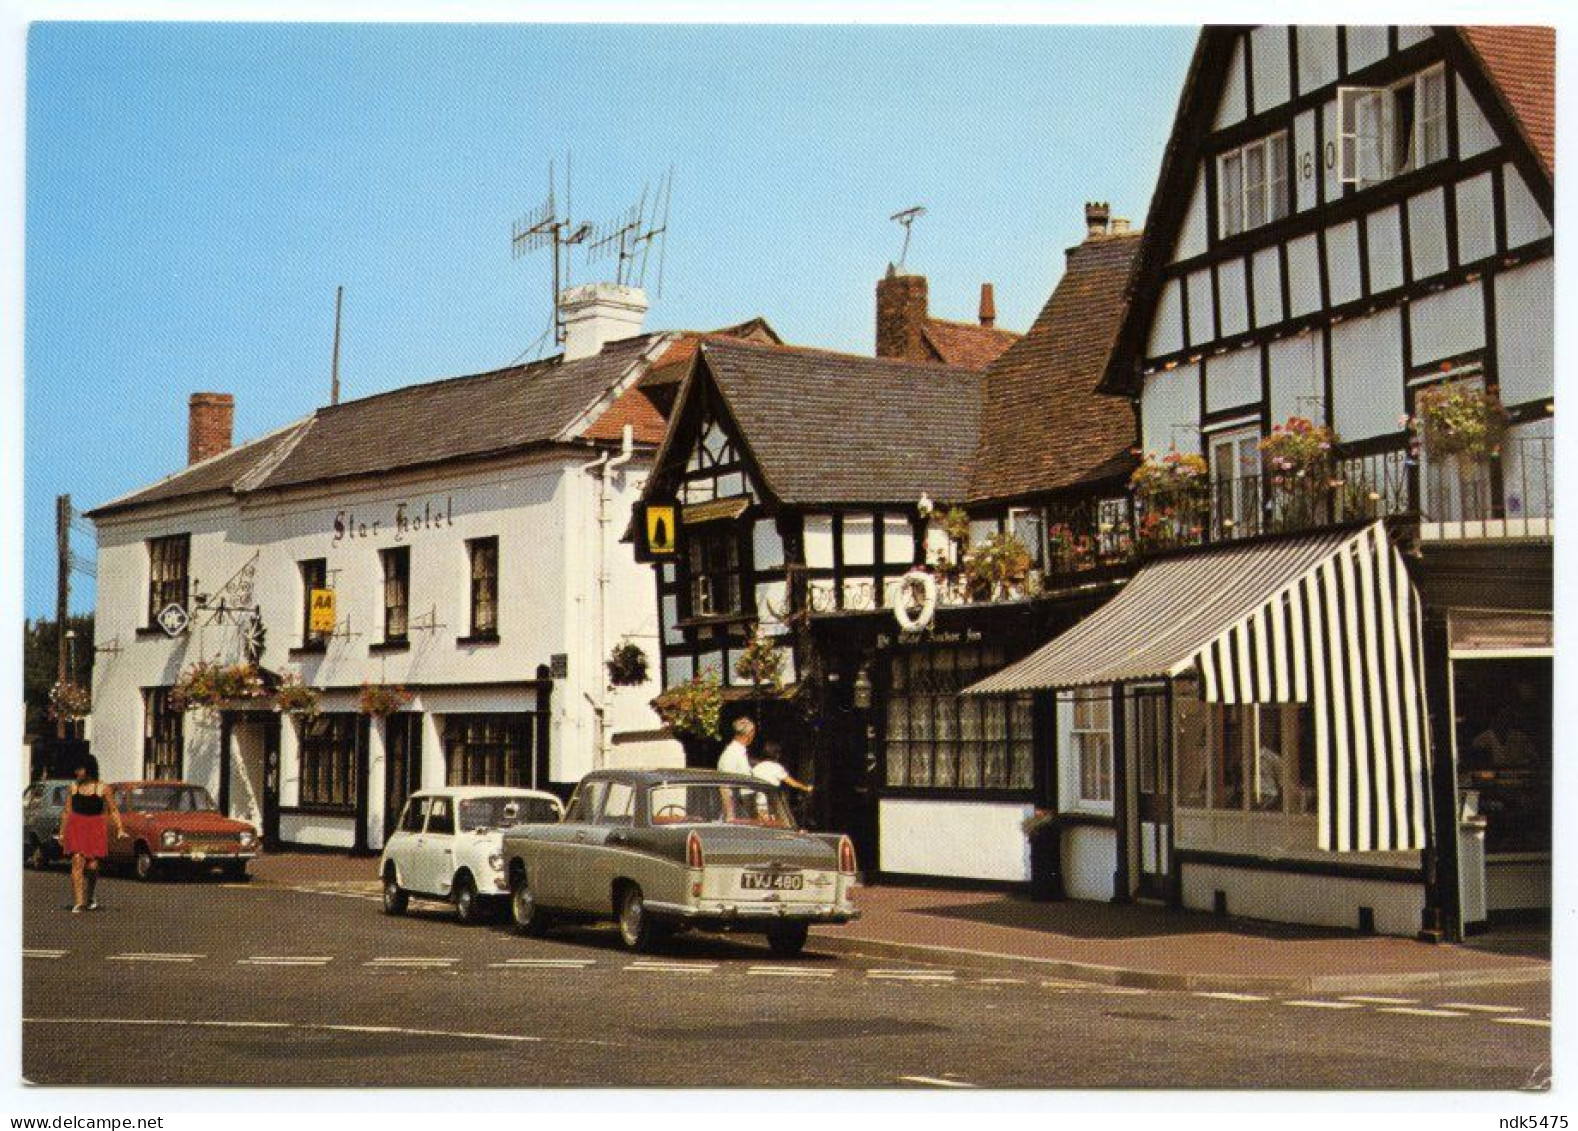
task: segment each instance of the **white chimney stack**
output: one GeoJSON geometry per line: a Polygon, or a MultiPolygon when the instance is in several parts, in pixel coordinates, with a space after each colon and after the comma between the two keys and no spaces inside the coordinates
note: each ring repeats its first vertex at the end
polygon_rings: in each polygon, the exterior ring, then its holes
{"type": "Polygon", "coordinates": [[[563,292],[559,297],[560,312],[565,325],[564,361],[573,361],[597,354],[606,343],[639,335],[642,331],[644,317],[649,305],[644,290],[611,283],[596,283],[574,287],[563,292]]]}

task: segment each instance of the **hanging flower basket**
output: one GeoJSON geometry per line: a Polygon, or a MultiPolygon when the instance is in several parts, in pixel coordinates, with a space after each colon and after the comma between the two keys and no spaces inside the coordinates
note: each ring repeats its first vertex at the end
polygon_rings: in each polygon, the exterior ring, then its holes
{"type": "Polygon", "coordinates": [[[215,710],[227,704],[253,702],[269,698],[269,692],[258,668],[249,662],[226,664],[216,661],[197,661],[181,672],[171,690],[172,704],[182,710],[215,710]]]}
{"type": "Polygon", "coordinates": [[[364,683],[361,687],[359,698],[359,709],[361,713],[377,717],[386,717],[398,712],[411,703],[416,696],[402,685],[392,684],[364,683]]]}
{"type": "Polygon", "coordinates": [[[782,673],[783,656],[771,637],[762,634],[758,626],[752,633],[744,648],[737,657],[734,666],[734,674],[754,687],[759,694],[766,690],[775,693],[782,689],[782,673]]]}
{"type": "Polygon", "coordinates": [[[1274,426],[1270,435],[1259,442],[1263,465],[1269,473],[1274,486],[1291,486],[1304,481],[1315,483],[1324,482],[1328,477],[1337,438],[1331,429],[1300,416],[1292,416],[1283,424],[1274,426]]]}
{"type": "Polygon", "coordinates": [[[1461,384],[1436,385],[1422,390],[1416,396],[1413,428],[1427,455],[1434,457],[1457,457],[1473,463],[1484,463],[1499,457],[1508,426],[1506,413],[1496,393],[1461,384]]]}
{"type": "Polygon", "coordinates": [[[646,683],[649,677],[649,665],[646,653],[634,642],[627,641],[614,646],[606,663],[610,683],[615,686],[622,687],[638,686],[646,683]]]}
{"type": "Polygon", "coordinates": [[[91,710],[91,693],[87,687],[73,681],[68,680],[56,683],[50,688],[48,706],[48,716],[52,721],[74,722],[87,716],[91,710]]]}
{"type": "Polygon", "coordinates": [[[274,694],[274,703],[277,710],[285,714],[314,718],[320,713],[320,692],[304,683],[299,676],[289,673],[281,676],[274,694]]]}
{"type": "Polygon", "coordinates": [[[703,674],[667,690],[655,705],[662,720],[678,738],[699,740],[716,739],[721,736],[722,692],[718,678],[709,674],[703,674]]]}
{"type": "Polygon", "coordinates": [[[963,561],[967,596],[974,601],[1005,599],[1022,590],[1031,568],[1031,556],[1025,546],[1011,533],[999,532],[980,544],[970,547],[963,561]]]}
{"type": "Polygon", "coordinates": [[[1138,514],[1135,530],[1136,543],[1141,547],[1171,545],[1198,537],[1209,499],[1208,466],[1204,457],[1196,453],[1182,453],[1175,450],[1162,455],[1147,454],[1131,476],[1130,483],[1138,514]]]}

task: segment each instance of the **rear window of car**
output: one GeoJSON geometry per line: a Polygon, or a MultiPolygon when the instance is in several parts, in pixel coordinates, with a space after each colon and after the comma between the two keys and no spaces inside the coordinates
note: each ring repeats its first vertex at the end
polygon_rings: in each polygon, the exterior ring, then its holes
{"type": "Polygon", "coordinates": [[[555,803],[545,798],[499,795],[500,796],[462,799],[459,803],[459,826],[462,831],[504,828],[520,824],[539,823],[556,823],[559,819],[559,809],[555,803]]]}

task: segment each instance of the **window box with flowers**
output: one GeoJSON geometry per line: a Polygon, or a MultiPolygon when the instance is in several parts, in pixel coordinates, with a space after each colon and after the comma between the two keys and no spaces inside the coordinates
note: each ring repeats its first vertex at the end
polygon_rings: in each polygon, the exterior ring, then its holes
{"type": "Polygon", "coordinates": [[[243,705],[268,700],[270,694],[260,671],[255,665],[246,662],[226,664],[215,661],[197,661],[181,672],[171,690],[170,697],[173,706],[180,710],[218,710],[230,705],[243,705]]]}
{"type": "Polygon", "coordinates": [[[1272,429],[1271,434],[1258,442],[1262,464],[1269,478],[1272,507],[1270,519],[1280,529],[1303,528],[1323,522],[1330,509],[1332,491],[1339,485],[1333,477],[1334,453],[1337,438],[1332,429],[1296,414],[1272,429]]]}
{"type": "Polygon", "coordinates": [[[1129,478],[1139,515],[1133,534],[1139,549],[1153,549],[1195,541],[1201,536],[1209,500],[1208,466],[1203,455],[1172,450],[1160,456],[1149,452],[1129,478]]]}

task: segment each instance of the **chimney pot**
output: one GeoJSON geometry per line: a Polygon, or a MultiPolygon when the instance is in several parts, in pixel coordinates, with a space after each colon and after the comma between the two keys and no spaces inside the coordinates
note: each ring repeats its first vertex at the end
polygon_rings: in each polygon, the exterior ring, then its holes
{"type": "Polygon", "coordinates": [[[1114,235],[1127,234],[1131,229],[1131,223],[1129,219],[1113,217],[1110,222],[1110,233],[1114,235]]]}
{"type": "Polygon", "coordinates": [[[1103,235],[1107,233],[1110,214],[1110,206],[1108,202],[1085,202],[1085,217],[1088,235],[1092,236],[1103,235]]]}
{"type": "Polygon", "coordinates": [[[232,447],[234,401],[232,393],[198,392],[191,395],[189,403],[189,439],[188,447],[189,465],[219,455],[232,447]]]}
{"type": "Polygon", "coordinates": [[[994,287],[991,282],[984,282],[981,287],[980,301],[978,319],[982,327],[991,328],[995,326],[996,317],[994,287]]]}
{"type": "Polygon", "coordinates": [[[929,361],[931,357],[924,339],[924,326],[928,316],[928,281],[924,275],[899,275],[890,268],[890,273],[878,282],[876,290],[876,357],[915,361],[929,361]]]}

